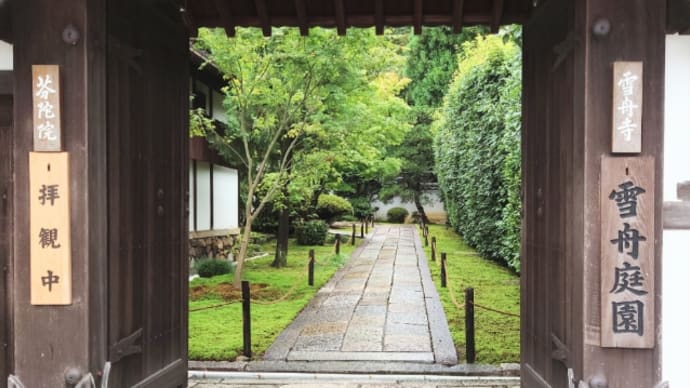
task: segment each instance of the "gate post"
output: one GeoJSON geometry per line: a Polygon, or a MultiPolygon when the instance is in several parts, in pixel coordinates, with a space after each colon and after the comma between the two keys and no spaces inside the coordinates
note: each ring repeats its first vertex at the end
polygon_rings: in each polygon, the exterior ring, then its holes
{"type": "Polygon", "coordinates": [[[615,238],[602,229],[602,158],[652,158],[652,177],[655,183],[646,191],[655,225],[644,232],[648,242],[656,242],[648,260],[654,263],[649,274],[650,299],[657,302],[644,316],[653,315],[654,332],[661,324],[661,216],[663,147],[664,77],[666,2],[631,2],[623,0],[556,0],[541,3],[523,30],[523,172],[522,303],[522,377],[524,386],[538,386],[545,381],[555,387],[566,387],[568,374],[590,385],[605,383],[610,387],[654,387],[660,380],[660,344],[642,348],[605,347],[601,334],[611,335],[612,327],[602,324],[602,317],[612,313],[601,300],[615,279],[602,276],[602,248],[607,248],[605,242],[615,238]],[[615,154],[612,147],[613,115],[617,107],[612,102],[614,86],[613,65],[616,61],[643,62],[641,117],[641,153],[615,154]]]}
{"type": "Polygon", "coordinates": [[[105,0],[75,0],[56,6],[51,1],[37,0],[10,1],[14,43],[14,100],[13,159],[15,182],[12,198],[14,206],[12,240],[14,264],[10,275],[12,287],[11,295],[14,343],[12,373],[27,387],[60,387],[66,384],[65,371],[71,370],[70,380],[80,374],[80,378],[103,369],[106,360],[107,308],[107,204],[105,64],[105,0]],[[62,151],[69,153],[69,198],[71,234],[72,299],[68,305],[31,305],[30,251],[29,198],[35,194],[29,192],[29,152],[33,150],[32,65],[49,64],[60,66],[62,97],[61,116],[63,140],[62,151]]]}

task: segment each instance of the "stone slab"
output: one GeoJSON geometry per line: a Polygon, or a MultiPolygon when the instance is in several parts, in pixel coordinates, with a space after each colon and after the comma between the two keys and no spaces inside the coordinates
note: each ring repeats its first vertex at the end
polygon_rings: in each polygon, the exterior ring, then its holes
{"type": "Polygon", "coordinates": [[[428,363],[434,363],[434,358],[433,353],[429,352],[352,352],[304,351],[292,351],[288,356],[287,361],[307,361],[311,360],[332,361],[388,361],[428,363]]]}

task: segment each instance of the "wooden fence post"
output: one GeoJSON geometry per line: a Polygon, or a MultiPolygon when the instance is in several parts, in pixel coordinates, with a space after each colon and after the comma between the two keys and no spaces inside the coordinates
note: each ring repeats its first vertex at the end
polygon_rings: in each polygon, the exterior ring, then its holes
{"type": "Polygon", "coordinates": [[[335,236],[335,243],[336,241],[335,250],[335,254],[338,255],[340,254],[340,252],[341,236],[338,232],[335,236]]]}
{"type": "Polygon", "coordinates": [[[475,331],[474,308],[474,292],[473,288],[465,288],[465,321],[466,347],[467,363],[470,364],[475,362],[475,331]]]}
{"type": "Polygon", "coordinates": [[[354,224],[352,224],[352,232],[351,245],[355,245],[356,233],[356,225],[354,224]]]}
{"type": "Polygon", "coordinates": [[[252,354],[251,347],[251,330],[250,301],[251,298],[250,293],[250,285],[249,281],[242,281],[241,285],[242,293],[242,301],[243,323],[243,355],[246,357],[251,358],[252,354]]]}
{"type": "Polygon", "coordinates": [[[369,223],[368,218],[365,218],[364,220],[365,234],[368,234],[369,232],[369,223]]]}
{"type": "Polygon", "coordinates": [[[313,287],[314,283],[314,273],[315,257],[315,253],[314,249],[310,249],[309,252],[308,274],[308,285],[313,287]]]}
{"type": "Polygon", "coordinates": [[[364,239],[364,222],[362,222],[360,226],[360,238],[364,239]]]}
{"type": "Polygon", "coordinates": [[[436,261],[436,237],[432,237],[431,244],[431,259],[432,261],[436,261]]]}
{"type": "Polygon", "coordinates": [[[442,289],[447,287],[447,283],[446,262],[446,253],[442,251],[441,256],[441,285],[442,289]]]}
{"type": "Polygon", "coordinates": [[[372,229],[375,227],[374,218],[373,214],[372,216],[370,216],[371,225],[372,229]]]}

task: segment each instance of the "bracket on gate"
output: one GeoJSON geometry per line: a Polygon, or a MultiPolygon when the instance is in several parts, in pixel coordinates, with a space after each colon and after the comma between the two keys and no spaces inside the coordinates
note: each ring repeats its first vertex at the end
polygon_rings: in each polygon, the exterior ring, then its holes
{"type": "Polygon", "coordinates": [[[8,378],[8,388],[25,388],[24,384],[19,380],[19,378],[13,375],[9,375],[8,378]]]}
{"type": "Polygon", "coordinates": [[[96,387],[94,378],[92,374],[88,373],[88,374],[84,375],[80,381],[73,387],[75,388],[94,388],[96,387]]]}
{"type": "Polygon", "coordinates": [[[141,345],[135,345],[135,343],[141,336],[142,338],[143,330],[144,329],[140,328],[133,333],[126,337],[120,340],[111,346],[110,350],[111,360],[110,359],[111,364],[119,361],[123,358],[133,354],[141,353],[142,349],[141,345]]]}

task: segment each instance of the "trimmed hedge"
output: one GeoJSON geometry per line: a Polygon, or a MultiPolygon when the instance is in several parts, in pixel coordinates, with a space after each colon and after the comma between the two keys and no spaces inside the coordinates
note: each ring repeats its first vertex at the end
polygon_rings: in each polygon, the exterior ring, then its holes
{"type": "Polygon", "coordinates": [[[313,220],[309,221],[297,223],[296,222],[295,227],[296,240],[299,245],[323,245],[328,231],[328,225],[324,222],[320,220],[313,220]]]}
{"type": "Polygon", "coordinates": [[[233,272],[235,266],[230,262],[223,259],[206,259],[198,261],[195,266],[198,274],[201,278],[208,278],[219,275],[227,274],[233,272]]]}
{"type": "Polygon", "coordinates": [[[387,211],[387,219],[389,222],[396,223],[402,223],[406,220],[405,219],[409,214],[408,210],[404,208],[400,207],[393,207],[387,211]]]}
{"type": "Polygon", "coordinates": [[[316,212],[321,219],[325,220],[330,224],[335,221],[339,217],[345,215],[353,215],[353,208],[350,202],[346,198],[331,194],[323,194],[319,196],[317,203],[316,212]]]}
{"type": "Polygon", "coordinates": [[[464,52],[460,57],[458,70],[445,100],[434,143],[435,167],[450,225],[473,247],[484,257],[503,261],[510,267],[520,272],[520,202],[519,193],[520,179],[521,67],[519,46],[495,36],[481,36],[464,45],[464,52]]]}

